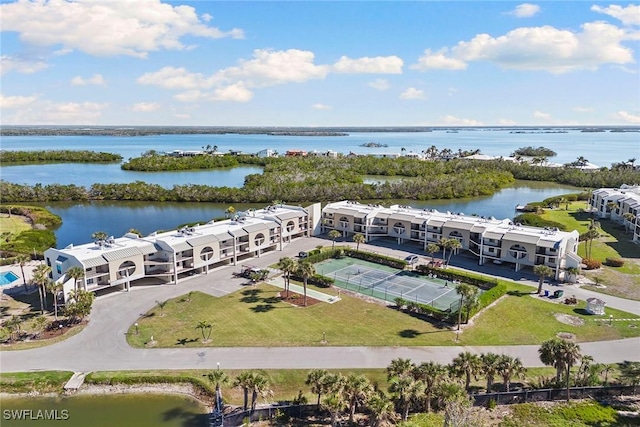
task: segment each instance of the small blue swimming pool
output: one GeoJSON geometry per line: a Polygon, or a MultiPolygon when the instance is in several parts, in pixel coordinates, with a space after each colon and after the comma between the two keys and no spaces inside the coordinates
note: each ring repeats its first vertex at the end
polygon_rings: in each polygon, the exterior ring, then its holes
{"type": "Polygon", "coordinates": [[[0,286],[5,286],[10,284],[20,278],[14,273],[10,271],[8,272],[4,272],[0,273],[0,286]]]}

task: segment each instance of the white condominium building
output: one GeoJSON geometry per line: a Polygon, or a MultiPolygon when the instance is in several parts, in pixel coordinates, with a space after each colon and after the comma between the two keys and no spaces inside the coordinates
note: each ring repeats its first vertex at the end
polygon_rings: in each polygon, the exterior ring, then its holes
{"type": "Polygon", "coordinates": [[[122,237],[102,240],[77,246],[71,245],[63,249],[50,248],[45,253],[45,262],[52,268],[51,279],[64,282],[64,296],[76,286],[85,290],[94,291],[120,285],[128,290],[133,282],[154,284],[170,283],[177,284],[181,279],[197,274],[205,274],[217,267],[237,263],[248,258],[259,257],[266,252],[282,250],[285,245],[297,238],[315,235],[319,232],[320,203],[305,208],[286,205],[269,206],[263,209],[240,212],[230,219],[164,232],[157,232],[143,238],[129,232],[122,237]],[[76,283],[66,273],[73,267],[80,267],[84,272],[84,277],[76,283]]]}
{"type": "Polygon", "coordinates": [[[601,218],[608,218],[624,225],[626,229],[633,232],[633,241],[640,241],[640,186],[623,185],[619,188],[602,188],[593,191],[589,203],[590,209],[594,212],[601,218]]]}
{"type": "Polygon", "coordinates": [[[322,213],[322,231],[337,230],[345,236],[358,233],[363,235],[368,242],[378,238],[394,238],[400,244],[413,242],[425,249],[429,243],[437,243],[443,238],[456,238],[461,244],[461,248],[476,256],[481,265],[488,261],[498,263],[512,263],[517,271],[524,267],[544,264],[554,269],[556,281],[564,276],[565,269],[579,266],[581,259],[577,254],[579,235],[577,231],[565,232],[556,229],[532,227],[514,223],[507,219],[502,220],[447,212],[441,212],[431,209],[418,209],[407,206],[395,205],[387,208],[379,205],[369,205],[348,201],[327,204],[322,213]]]}

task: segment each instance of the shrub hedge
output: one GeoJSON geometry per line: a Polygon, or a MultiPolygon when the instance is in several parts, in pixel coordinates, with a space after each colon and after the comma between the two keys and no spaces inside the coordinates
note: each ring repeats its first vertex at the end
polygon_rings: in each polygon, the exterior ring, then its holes
{"type": "Polygon", "coordinates": [[[601,263],[600,261],[593,259],[586,259],[586,258],[582,260],[583,264],[585,264],[585,268],[588,270],[591,270],[600,268],[602,264],[601,263]]]}
{"type": "Polygon", "coordinates": [[[344,252],[346,256],[363,260],[399,269],[404,269],[407,265],[406,261],[391,257],[387,256],[363,251],[359,251],[351,249],[346,249],[344,252]]]}
{"type": "Polygon", "coordinates": [[[605,263],[607,266],[616,267],[622,267],[624,264],[624,260],[619,258],[606,258],[605,263]]]}

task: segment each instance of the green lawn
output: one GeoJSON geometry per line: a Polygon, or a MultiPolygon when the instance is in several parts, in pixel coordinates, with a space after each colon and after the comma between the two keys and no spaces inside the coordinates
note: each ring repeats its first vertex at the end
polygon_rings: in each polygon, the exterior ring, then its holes
{"type": "MultiPolygon", "coordinates": [[[[159,307],[155,307],[139,320],[139,335],[133,326],[129,329],[128,340],[133,347],[143,347],[153,335],[156,347],[193,347],[212,346],[219,347],[252,346],[322,346],[323,331],[330,346],[406,346],[455,345],[456,334],[447,328],[441,328],[388,307],[343,295],[343,300],[333,304],[322,303],[304,308],[293,306],[278,300],[277,295],[280,289],[262,284],[219,298],[194,291],[191,301],[179,297],[169,301],[162,316],[159,307]],[[213,325],[212,341],[203,345],[201,333],[195,327],[200,320],[206,320],[213,325]]],[[[640,328],[631,328],[628,322],[614,322],[612,327],[592,320],[594,316],[582,314],[583,305],[572,307],[545,301],[527,294],[532,290],[513,284],[512,291],[519,290],[522,294],[506,296],[500,303],[482,313],[460,336],[461,345],[538,344],[560,332],[574,333],[579,341],[609,340],[640,335],[640,328]],[[586,320],[584,326],[571,326],[555,320],[554,313],[571,314],[586,320]],[[500,324],[500,333],[496,333],[496,324],[500,324]]],[[[606,310],[617,318],[637,317],[614,310],[606,310]]]]}
{"type": "Polygon", "coordinates": [[[7,214],[3,214],[0,217],[0,229],[3,234],[8,233],[11,235],[16,235],[23,231],[28,230],[32,228],[30,224],[25,221],[23,217],[14,215],[8,218],[7,214]]]}

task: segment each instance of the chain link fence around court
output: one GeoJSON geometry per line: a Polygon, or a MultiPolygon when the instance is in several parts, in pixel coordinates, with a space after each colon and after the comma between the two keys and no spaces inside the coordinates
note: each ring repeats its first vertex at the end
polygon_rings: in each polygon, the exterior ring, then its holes
{"type": "Polygon", "coordinates": [[[334,280],[335,286],[386,301],[392,302],[397,298],[401,298],[407,301],[430,306],[439,310],[454,312],[458,310],[460,302],[455,289],[456,283],[439,278],[435,275],[425,276],[409,271],[399,270],[365,261],[351,258],[325,260],[315,266],[318,273],[334,280]]]}

